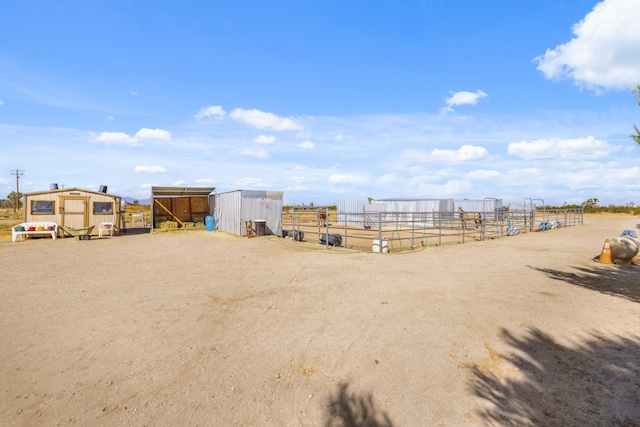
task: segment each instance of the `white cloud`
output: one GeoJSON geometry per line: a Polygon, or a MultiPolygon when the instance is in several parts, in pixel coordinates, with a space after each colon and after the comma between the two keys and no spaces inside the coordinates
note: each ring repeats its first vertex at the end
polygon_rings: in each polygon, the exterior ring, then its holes
{"type": "Polygon", "coordinates": [[[487,181],[494,180],[500,177],[500,172],[493,170],[476,170],[467,173],[463,176],[467,179],[473,181],[487,181]]]}
{"type": "Polygon", "coordinates": [[[135,166],[134,171],[134,173],[150,173],[148,174],[157,173],[166,173],[167,171],[166,169],[161,166],[155,165],[156,166],[152,166],[138,165],[140,166],[135,166]]]}
{"type": "Polygon", "coordinates": [[[359,185],[366,184],[369,179],[365,176],[361,175],[345,174],[333,174],[329,176],[328,181],[335,184],[354,184],[359,185]]]}
{"type": "Polygon", "coordinates": [[[1,107],[4,103],[4,101],[0,100],[0,105],[1,107]]]}
{"type": "Polygon", "coordinates": [[[221,119],[225,117],[226,113],[221,106],[209,106],[200,109],[194,116],[197,119],[212,118],[217,119],[221,119]]]}
{"type": "Polygon", "coordinates": [[[315,179],[311,177],[301,176],[293,176],[292,179],[292,181],[301,183],[302,182],[314,182],[315,180],[315,179]]]}
{"type": "Polygon", "coordinates": [[[130,95],[135,96],[139,94],[139,92],[135,90],[130,90],[129,93],[130,95]]]}
{"type": "Polygon", "coordinates": [[[97,143],[103,143],[107,145],[117,145],[136,146],[140,145],[137,138],[131,136],[123,132],[103,132],[97,135],[92,134],[90,138],[90,142],[97,143]]]}
{"type": "Polygon", "coordinates": [[[473,105],[477,104],[478,100],[487,96],[489,96],[481,90],[477,90],[479,91],[473,92],[465,91],[453,92],[450,97],[445,99],[445,106],[440,109],[440,114],[443,115],[450,112],[454,112],[453,106],[462,105],[473,105]]]}
{"type": "Polygon", "coordinates": [[[313,142],[309,141],[304,141],[298,144],[297,143],[297,147],[305,149],[311,149],[315,146],[313,142]]]}
{"type": "Polygon", "coordinates": [[[548,172],[538,168],[532,167],[528,168],[510,169],[507,173],[507,180],[510,186],[526,186],[533,182],[539,185],[545,186],[546,185],[545,181],[549,174],[548,172]]]}
{"type": "Polygon", "coordinates": [[[490,156],[484,147],[477,146],[465,145],[456,150],[434,149],[429,152],[424,152],[415,150],[405,152],[404,159],[408,161],[419,162],[419,163],[428,162],[462,163],[485,160],[490,156]]]}
{"type": "Polygon", "coordinates": [[[107,121],[113,121],[115,118],[112,116],[108,115],[106,118],[107,121]]]}
{"type": "Polygon", "coordinates": [[[184,186],[186,183],[186,181],[184,180],[178,180],[173,183],[173,186],[184,186]]]}
{"type": "Polygon", "coordinates": [[[276,131],[298,130],[302,130],[305,128],[291,119],[280,117],[272,113],[264,112],[256,109],[246,110],[239,108],[237,108],[230,113],[230,117],[236,120],[250,125],[258,129],[270,129],[276,131]]]}
{"type": "Polygon", "coordinates": [[[253,142],[260,144],[271,144],[277,139],[273,136],[263,135],[259,135],[253,138],[253,142]]]}
{"type": "Polygon", "coordinates": [[[250,156],[260,158],[268,158],[270,157],[269,153],[265,150],[261,149],[257,150],[246,148],[239,150],[239,155],[250,156]]]}
{"type": "Polygon", "coordinates": [[[200,179],[196,179],[195,182],[197,184],[203,185],[207,185],[216,184],[218,181],[216,179],[212,178],[198,178],[200,179]]]}
{"type": "Polygon", "coordinates": [[[137,146],[141,145],[139,141],[142,139],[169,140],[171,139],[171,133],[161,129],[155,129],[141,128],[133,137],[123,132],[103,132],[97,135],[91,133],[90,142],[95,143],[102,143],[106,145],[114,145],[137,146]]]}
{"type": "Polygon", "coordinates": [[[170,132],[160,129],[155,129],[141,128],[135,135],[135,137],[142,139],[170,140],[172,136],[170,132]]]}
{"type": "Polygon", "coordinates": [[[430,182],[420,183],[411,188],[413,189],[412,194],[425,194],[430,196],[428,197],[440,198],[463,197],[469,194],[473,188],[473,183],[466,180],[450,180],[443,183],[434,183],[430,182]]]}
{"type": "Polygon", "coordinates": [[[621,147],[613,146],[604,141],[598,140],[592,136],[584,138],[570,139],[553,138],[547,139],[540,139],[529,142],[525,141],[510,143],[507,148],[507,153],[528,160],[542,159],[547,158],[571,160],[589,160],[600,159],[608,156],[613,152],[618,151],[621,147]]]}
{"type": "Polygon", "coordinates": [[[286,191],[297,192],[307,191],[308,189],[309,188],[301,185],[294,185],[296,186],[286,188],[286,191]]]}
{"type": "Polygon", "coordinates": [[[245,178],[235,181],[235,184],[242,188],[250,189],[259,188],[267,188],[272,187],[268,184],[264,183],[261,179],[257,178],[251,178],[247,177],[249,178],[245,178]]]}
{"type": "Polygon", "coordinates": [[[637,84],[640,71],[640,8],[637,2],[626,0],[604,0],[596,5],[592,11],[580,22],[573,26],[574,39],[547,51],[534,59],[538,69],[549,79],[573,79],[576,85],[598,91],[602,89],[615,89],[624,90],[632,88],[637,84]]]}

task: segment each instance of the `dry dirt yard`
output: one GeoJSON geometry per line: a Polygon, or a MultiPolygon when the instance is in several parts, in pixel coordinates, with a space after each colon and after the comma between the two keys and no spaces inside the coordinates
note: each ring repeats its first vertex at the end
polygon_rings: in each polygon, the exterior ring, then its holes
{"type": "Polygon", "coordinates": [[[0,243],[0,426],[72,425],[93,426],[474,426],[497,425],[531,426],[640,425],[640,265],[603,265],[592,260],[600,254],[605,239],[619,236],[623,229],[635,229],[640,218],[627,215],[586,216],[585,225],[398,254],[362,253],[295,242],[275,237],[237,238],[218,232],[197,231],[130,235],[84,241],[41,238],[12,243],[5,236],[0,243]]]}

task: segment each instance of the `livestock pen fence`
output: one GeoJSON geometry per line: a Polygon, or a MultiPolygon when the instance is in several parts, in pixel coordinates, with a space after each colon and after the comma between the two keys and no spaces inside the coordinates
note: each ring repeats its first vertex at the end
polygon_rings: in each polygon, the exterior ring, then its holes
{"type": "Polygon", "coordinates": [[[283,210],[282,226],[283,236],[294,240],[375,252],[400,252],[435,246],[498,238],[523,232],[544,231],[565,226],[583,224],[583,209],[550,209],[533,204],[511,205],[506,209],[498,198],[477,201],[466,200],[462,201],[444,200],[421,201],[417,203],[382,203],[366,204],[358,202],[341,202],[335,207],[293,206],[283,210]],[[426,204],[439,210],[399,210],[407,206],[411,208],[422,207],[426,204]],[[332,236],[338,236],[336,241],[332,236]]]}

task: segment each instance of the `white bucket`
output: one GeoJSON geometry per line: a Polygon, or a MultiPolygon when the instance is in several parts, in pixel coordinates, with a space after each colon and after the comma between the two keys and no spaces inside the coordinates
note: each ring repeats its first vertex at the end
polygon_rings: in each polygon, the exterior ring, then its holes
{"type": "Polygon", "coordinates": [[[382,241],[382,246],[380,243],[380,239],[378,238],[374,238],[373,241],[372,248],[372,252],[377,252],[388,253],[388,240],[383,238],[382,241]]]}

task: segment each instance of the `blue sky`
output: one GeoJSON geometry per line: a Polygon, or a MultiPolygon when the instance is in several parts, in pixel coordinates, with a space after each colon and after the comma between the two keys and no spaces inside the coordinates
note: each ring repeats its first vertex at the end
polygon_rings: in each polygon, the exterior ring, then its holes
{"type": "Polygon", "coordinates": [[[547,204],[579,203],[597,197],[602,205],[640,203],[640,147],[629,137],[635,124],[640,126],[640,110],[631,91],[640,81],[640,7],[632,0],[471,1],[467,0],[322,0],[154,1],[0,0],[0,171],[0,198],[15,190],[14,169],[25,170],[20,180],[20,192],[46,191],[51,183],[93,190],[107,184],[110,193],[142,199],[149,197],[151,185],[210,186],[221,192],[239,189],[285,191],[285,203],[329,204],[341,200],[376,198],[502,198],[505,203],[520,203],[525,198],[543,199],[547,204]]]}

